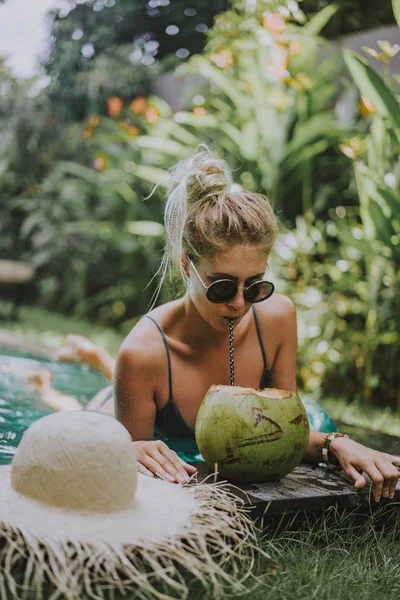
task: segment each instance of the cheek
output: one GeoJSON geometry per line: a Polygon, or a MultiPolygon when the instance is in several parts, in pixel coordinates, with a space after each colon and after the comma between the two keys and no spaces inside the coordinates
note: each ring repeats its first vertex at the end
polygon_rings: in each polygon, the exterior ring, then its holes
{"type": "Polygon", "coordinates": [[[207,299],[204,289],[200,289],[196,288],[191,290],[190,296],[193,303],[196,307],[199,312],[202,316],[209,313],[213,306],[207,299]]]}
{"type": "Polygon", "coordinates": [[[214,304],[209,301],[206,296],[205,290],[201,286],[200,290],[196,285],[192,285],[188,287],[191,300],[202,318],[208,321],[212,320],[218,313],[218,308],[221,308],[221,305],[214,304]]]}

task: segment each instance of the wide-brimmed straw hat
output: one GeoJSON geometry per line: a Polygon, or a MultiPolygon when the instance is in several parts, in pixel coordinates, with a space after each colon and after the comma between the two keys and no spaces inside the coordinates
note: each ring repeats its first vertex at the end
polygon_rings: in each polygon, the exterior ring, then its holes
{"type": "Polygon", "coordinates": [[[0,595],[2,599],[27,597],[33,592],[36,598],[61,598],[72,599],[113,597],[117,591],[134,590],[136,598],[185,598],[188,593],[187,580],[196,579],[213,592],[213,597],[226,597],[228,591],[238,593],[251,572],[258,549],[256,532],[250,519],[231,493],[219,486],[205,484],[184,486],[150,478],[137,473],[135,450],[128,432],[116,419],[100,413],[82,411],[54,413],[36,421],[25,433],[11,465],[0,467],[0,595]]]}

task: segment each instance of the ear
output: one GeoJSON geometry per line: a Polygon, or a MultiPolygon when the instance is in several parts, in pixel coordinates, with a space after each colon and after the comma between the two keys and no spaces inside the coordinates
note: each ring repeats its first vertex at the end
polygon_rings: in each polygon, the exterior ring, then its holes
{"type": "Polygon", "coordinates": [[[186,254],[183,254],[181,260],[181,265],[185,274],[185,275],[188,279],[190,275],[189,268],[189,263],[186,254]]]}

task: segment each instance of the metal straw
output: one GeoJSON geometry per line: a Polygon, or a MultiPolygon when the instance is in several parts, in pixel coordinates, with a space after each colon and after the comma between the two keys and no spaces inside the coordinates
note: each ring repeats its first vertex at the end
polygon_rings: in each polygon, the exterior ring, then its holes
{"type": "Polygon", "coordinates": [[[230,385],[232,386],[236,385],[234,383],[234,340],[233,321],[231,318],[229,321],[229,341],[230,347],[229,351],[230,365],[230,385]]]}

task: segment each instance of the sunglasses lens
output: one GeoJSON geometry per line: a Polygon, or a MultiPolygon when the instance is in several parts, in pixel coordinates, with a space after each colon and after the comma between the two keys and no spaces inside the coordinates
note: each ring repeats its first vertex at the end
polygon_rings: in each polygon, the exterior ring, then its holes
{"type": "Polygon", "coordinates": [[[254,283],[248,287],[244,294],[245,302],[257,303],[267,299],[271,296],[274,291],[274,283],[267,281],[263,280],[254,283]]]}
{"type": "Polygon", "coordinates": [[[210,302],[217,303],[223,303],[228,301],[232,299],[237,294],[238,288],[235,282],[228,280],[220,280],[211,284],[208,289],[206,293],[207,298],[210,302]]]}

